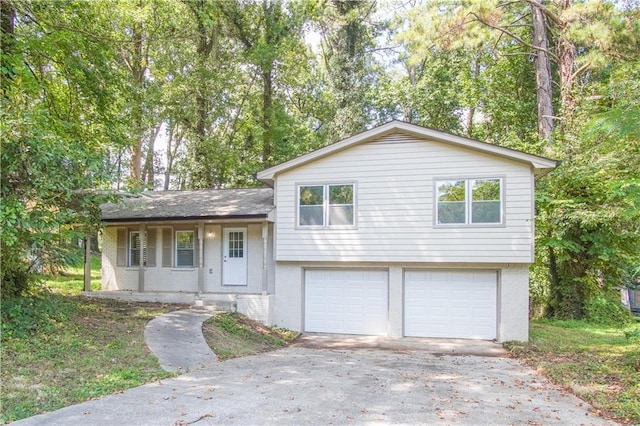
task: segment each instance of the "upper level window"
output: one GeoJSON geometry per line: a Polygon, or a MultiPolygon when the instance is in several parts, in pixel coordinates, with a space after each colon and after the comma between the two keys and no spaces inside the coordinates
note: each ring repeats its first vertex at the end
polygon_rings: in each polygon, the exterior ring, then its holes
{"type": "Polygon", "coordinates": [[[477,225],[482,224],[503,224],[502,189],[502,178],[485,178],[483,179],[462,179],[442,180],[436,181],[436,189],[437,193],[436,224],[442,225],[455,224],[477,225]]]}
{"type": "Polygon", "coordinates": [[[141,240],[141,233],[138,231],[133,231],[129,233],[129,266],[140,266],[140,249],[142,244],[144,245],[142,254],[143,266],[146,266],[147,262],[147,239],[146,237],[142,243],[141,240]]]}
{"type": "Polygon", "coordinates": [[[352,226],[355,224],[354,203],[354,184],[326,184],[324,185],[305,185],[299,186],[298,193],[298,226],[305,227],[329,227],[352,226]]]}
{"type": "Polygon", "coordinates": [[[176,267],[194,267],[194,255],[195,251],[194,240],[194,231],[176,231],[176,267]]]}

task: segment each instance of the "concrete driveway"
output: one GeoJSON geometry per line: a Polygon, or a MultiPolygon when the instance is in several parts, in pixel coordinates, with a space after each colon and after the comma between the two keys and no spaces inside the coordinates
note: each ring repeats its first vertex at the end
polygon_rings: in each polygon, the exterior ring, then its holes
{"type": "Polygon", "coordinates": [[[122,393],[69,407],[14,423],[22,425],[195,425],[226,424],[248,425],[261,424],[467,424],[592,425],[613,424],[591,414],[588,404],[556,387],[519,362],[505,357],[498,345],[486,342],[467,356],[462,346],[445,342],[437,348],[422,340],[387,343],[328,339],[321,336],[313,336],[290,348],[261,355],[231,360],[168,380],[132,389],[122,393]]]}

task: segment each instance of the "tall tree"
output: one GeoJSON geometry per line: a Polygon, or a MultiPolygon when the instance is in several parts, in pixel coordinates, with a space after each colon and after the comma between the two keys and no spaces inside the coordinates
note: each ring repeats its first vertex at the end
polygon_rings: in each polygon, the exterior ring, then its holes
{"type": "Polygon", "coordinates": [[[333,112],[329,120],[328,132],[334,140],[344,138],[364,130],[368,122],[367,102],[372,88],[371,68],[372,56],[368,53],[374,46],[374,28],[371,22],[375,9],[376,2],[369,0],[346,1],[334,0],[326,3],[324,14],[321,24],[323,56],[326,69],[333,112]]]}
{"type": "Polygon", "coordinates": [[[74,251],[69,245],[71,236],[77,235],[77,225],[94,226],[98,219],[98,203],[100,199],[93,190],[108,186],[108,170],[104,167],[108,145],[117,144],[122,137],[122,129],[118,115],[120,79],[110,68],[116,54],[104,33],[104,22],[92,4],[26,2],[3,2],[2,43],[2,86],[4,95],[0,101],[1,164],[0,199],[2,283],[3,296],[20,294],[26,290],[34,271],[57,267],[73,260],[74,251]]]}

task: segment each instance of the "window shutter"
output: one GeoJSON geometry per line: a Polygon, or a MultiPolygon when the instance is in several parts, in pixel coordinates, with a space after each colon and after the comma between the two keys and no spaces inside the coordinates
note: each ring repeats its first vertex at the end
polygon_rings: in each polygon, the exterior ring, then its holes
{"type": "Polygon", "coordinates": [[[173,230],[170,228],[162,228],[162,267],[173,267],[172,256],[173,251],[172,238],[173,230]]]}
{"type": "Polygon", "coordinates": [[[198,232],[194,230],[194,251],[193,249],[194,256],[193,263],[193,267],[197,268],[200,267],[199,262],[199,245],[200,247],[198,236],[198,232]]]}
{"type": "Polygon", "coordinates": [[[117,229],[117,245],[116,266],[126,266],[126,229],[117,229]]]}
{"type": "Polygon", "coordinates": [[[146,265],[150,267],[156,267],[156,229],[148,229],[146,234],[147,240],[147,258],[146,265]]]}

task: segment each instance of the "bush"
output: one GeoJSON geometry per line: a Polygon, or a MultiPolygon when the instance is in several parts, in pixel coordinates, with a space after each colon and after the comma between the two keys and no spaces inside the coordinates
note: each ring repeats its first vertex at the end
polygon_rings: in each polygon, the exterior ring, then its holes
{"type": "Polygon", "coordinates": [[[601,325],[629,325],[633,320],[633,316],[622,304],[616,296],[602,294],[591,297],[585,302],[584,307],[585,319],[591,323],[601,325]]]}
{"type": "MultiPolygon", "coordinates": [[[[25,294],[30,290],[31,286],[35,281],[35,277],[30,271],[27,263],[12,256],[8,256],[2,255],[2,264],[0,270],[0,279],[3,298],[11,298],[21,296],[25,294]]],[[[7,247],[3,247],[3,252],[7,251],[7,247]]]]}

